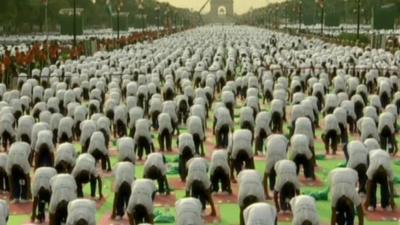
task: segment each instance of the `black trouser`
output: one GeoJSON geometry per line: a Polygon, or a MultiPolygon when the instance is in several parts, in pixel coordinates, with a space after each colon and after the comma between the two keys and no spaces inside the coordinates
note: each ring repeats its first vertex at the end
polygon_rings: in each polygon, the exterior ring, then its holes
{"type": "Polygon", "coordinates": [[[216,144],[217,148],[226,148],[228,147],[229,137],[229,127],[228,125],[224,125],[220,128],[216,130],[216,136],[215,134],[216,140],[216,144]]]}
{"type": "Polygon", "coordinates": [[[345,197],[342,197],[337,201],[336,206],[336,216],[336,224],[339,225],[352,225],[354,224],[355,212],[355,208],[353,204],[345,197]]]}
{"type": "Polygon", "coordinates": [[[221,183],[221,190],[224,191],[231,192],[229,174],[226,173],[222,167],[217,167],[211,175],[210,178],[212,186],[212,191],[217,192],[219,191],[219,183],[221,183]]]}
{"type": "Polygon", "coordinates": [[[127,130],[126,126],[121,120],[117,120],[115,127],[116,127],[116,133],[120,138],[125,136],[127,132],[127,130]]]}
{"type": "Polygon", "coordinates": [[[75,125],[74,126],[75,139],[78,140],[79,140],[79,139],[81,135],[81,130],[80,125],[82,121],[76,121],[75,125]]]}
{"type": "Polygon", "coordinates": [[[35,167],[36,169],[42,167],[53,167],[54,161],[52,155],[54,153],[52,153],[47,145],[48,144],[42,144],[39,148],[37,152],[35,152],[35,167]]]}
{"type": "Polygon", "coordinates": [[[347,116],[347,124],[348,122],[350,132],[352,133],[356,132],[357,128],[356,127],[356,122],[351,116],[347,116]]]}
{"type": "Polygon", "coordinates": [[[185,108],[180,108],[178,112],[178,124],[183,124],[181,123],[185,124],[187,120],[188,116],[187,109],[185,108]]]}
{"type": "Polygon", "coordinates": [[[73,166],[67,162],[63,160],[62,160],[58,162],[59,163],[55,165],[55,169],[57,170],[57,173],[71,173],[73,168],[73,166]]]}
{"type": "Polygon", "coordinates": [[[256,196],[250,195],[248,196],[246,196],[243,201],[242,205],[240,207],[240,225],[245,225],[244,220],[243,212],[246,208],[254,203],[256,203],[258,202],[258,198],[256,196]]]}
{"type": "Polygon", "coordinates": [[[172,151],[172,133],[169,133],[169,132],[166,128],[159,133],[158,139],[161,152],[162,150],[163,152],[165,148],[164,147],[166,144],[166,147],[168,151],[172,151]],[[165,142],[165,145],[164,144],[165,142]]]}
{"type": "Polygon", "coordinates": [[[232,161],[234,167],[237,174],[239,174],[242,169],[243,165],[243,163],[245,164],[245,168],[248,169],[254,169],[255,167],[253,158],[248,155],[246,151],[242,150],[239,150],[238,155],[237,153],[236,159],[232,159],[233,163],[232,161]]]}
{"type": "Polygon", "coordinates": [[[348,137],[347,126],[346,128],[343,124],[339,123],[339,127],[341,132],[341,142],[342,144],[346,144],[348,141],[348,137]]]}
{"type": "Polygon", "coordinates": [[[63,132],[59,139],[59,144],[60,144],[64,143],[69,142],[71,143],[72,141],[72,137],[70,137],[64,132],[63,132]]]}
{"type": "Polygon", "coordinates": [[[264,129],[260,129],[260,130],[259,134],[255,137],[255,153],[257,154],[258,151],[262,152],[263,151],[263,147],[264,141],[267,136],[267,134],[265,130],[264,129]]]}
{"type": "Polygon", "coordinates": [[[138,142],[135,146],[135,152],[137,152],[139,158],[139,160],[141,160],[143,155],[143,151],[145,151],[147,156],[148,155],[151,153],[151,145],[148,141],[146,137],[140,137],[138,138],[138,142]],[[137,148],[137,151],[136,150],[137,148]]]}
{"type": "Polygon", "coordinates": [[[165,193],[165,186],[164,181],[165,183],[164,176],[161,172],[160,169],[155,166],[151,166],[144,174],[144,178],[147,178],[153,180],[157,180],[158,184],[158,189],[159,193],[165,193]]]}
{"type": "Polygon", "coordinates": [[[27,176],[24,172],[20,166],[14,165],[11,170],[11,174],[9,177],[10,185],[12,185],[13,192],[11,193],[13,198],[16,199],[24,199],[24,200],[28,199],[28,185],[30,185],[28,182],[27,176]]]}
{"type": "Polygon", "coordinates": [[[6,131],[5,130],[1,136],[3,147],[7,152],[7,147],[8,145],[12,146],[10,145],[15,142],[15,137],[10,134],[10,133],[6,131]]]}
{"type": "Polygon", "coordinates": [[[77,186],[77,195],[79,198],[83,198],[84,196],[83,189],[83,185],[86,183],[90,182],[91,193],[91,197],[95,197],[96,187],[96,178],[91,175],[90,175],[88,171],[80,171],[75,178],[75,179],[77,186]]]}
{"type": "Polygon", "coordinates": [[[121,217],[123,217],[125,213],[125,211],[128,205],[130,194],[131,196],[131,184],[127,183],[128,182],[124,182],[120,184],[118,191],[118,197],[116,201],[116,214],[121,217]]]}
{"type": "Polygon", "coordinates": [[[271,127],[273,132],[282,133],[283,121],[282,117],[278,112],[274,112],[271,117],[271,127]]]}
{"type": "Polygon", "coordinates": [[[391,146],[388,150],[389,153],[391,153],[395,152],[396,145],[396,141],[394,133],[392,133],[392,132],[388,126],[385,126],[381,131],[379,135],[380,135],[380,140],[381,148],[385,150],[387,149],[389,143],[391,146]]]}
{"type": "Polygon", "coordinates": [[[232,120],[234,120],[234,108],[233,103],[229,102],[227,103],[225,103],[226,108],[229,110],[232,120]]]}
{"type": "Polygon", "coordinates": [[[55,147],[57,144],[58,130],[59,129],[54,129],[53,131],[52,129],[53,136],[52,140],[55,147]]]}
{"type": "Polygon", "coordinates": [[[195,147],[195,151],[198,155],[199,154],[203,155],[204,153],[203,141],[198,134],[193,134],[193,139],[195,147]]]}
{"type": "Polygon", "coordinates": [[[317,92],[315,95],[317,99],[317,107],[320,112],[322,110],[322,106],[324,103],[324,98],[322,93],[321,92],[317,92]]]}
{"type": "Polygon", "coordinates": [[[86,140],[85,142],[84,140],[84,145],[81,146],[81,153],[87,153],[90,143],[90,138],[89,136],[86,140]]]}
{"type": "Polygon", "coordinates": [[[354,103],[355,107],[353,108],[355,108],[356,120],[357,121],[361,118],[363,117],[363,112],[364,104],[358,101],[354,103]]]}
{"type": "Polygon", "coordinates": [[[44,190],[46,189],[41,188],[38,193],[36,197],[37,199],[38,208],[38,212],[37,217],[39,221],[44,221],[45,219],[45,210],[46,204],[49,204],[50,202],[51,192],[48,190],[44,190]]]}
{"type": "Polygon", "coordinates": [[[329,130],[325,135],[325,137],[323,139],[325,145],[325,149],[327,154],[329,153],[329,148],[331,145],[332,149],[334,155],[335,154],[337,149],[338,142],[338,138],[337,134],[335,130],[329,130]]]}
{"type": "Polygon", "coordinates": [[[384,108],[389,104],[390,104],[390,100],[391,102],[390,98],[386,92],[384,92],[380,95],[380,99],[381,103],[383,109],[384,108]]]}
{"type": "Polygon", "coordinates": [[[109,156],[100,151],[101,150],[95,149],[91,154],[95,159],[97,164],[98,161],[101,161],[101,165],[103,170],[111,171],[111,164],[109,156]]]}
{"type": "MultiPolygon", "coordinates": [[[[152,121],[152,125],[154,129],[158,129],[159,128],[158,119],[158,115],[161,113],[158,111],[154,111],[153,113],[152,111],[151,117],[152,121]]],[[[132,137],[133,137],[133,136],[131,133],[132,137]]]]}
{"type": "Polygon", "coordinates": [[[8,179],[6,171],[2,168],[0,168],[0,191],[9,191],[9,186],[8,179]]]}
{"type": "Polygon", "coordinates": [[[107,147],[109,146],[110,136],[108,132],[104,129],[103,128],[99,130],[101,131],[99,132],[102,132],[104,137],[105,142],[105,146],[107,147]]]}
{"type": "Polygon", "coordinates": [[[290,201],[296,194],[296,188],[294,184],[290,182],[286,182],[282,187],[279,194],[279,200],[280,208],[285,211],[291,209],[290,205],[290,201]]]}
{"type": "Polygon", "coordinates": [[[114,113],[113,109],[109,109],[109,111],[108,109],[106,113],[105,113],[107,117],[110,121],[113,121],[114,119],[114,113]]]}
{"type": "Polygon", "coordinates": [[[208,199],[208,195],[209,189],[206,188],[202,182],[198,180],[194,180],[190,188],[190,197],[193,197],[199,199],[199,200],[202,204],[202,207],[203,211],[206,207],[206,204],[208,199]]]}
{"type": "Polygon", "coordinates": [[[68,202],[64,200],[59,203],[58,204],[56,210],[53,215],[50,216],[51,220],[55,221],[53,223],[54,225],[58,225],[65,224],[68,214],[68,202]]]}
{"type": "Polygon", "coordinates": [[[305,177],[315,179],[314,170],[314,165],[312,160],[307,158],[304,154],[297,154],[293,160],[296,165],[296,171],[298,176],[300,170],[300,166],[303,166],[304,174],[305,177]]]}
{"type": "Polygon", "coordinates": [[[276,181],[276,172],[273,166],[270,171],[268,176],[269,180],[269,188],[270,190],[274,190],[275,185],[276,181]]]}
{"type": "Polygon", "coordinates": [[[377,201],[376,194],[378,184],[380,185],[381,199],[381,207],[384,208],[388,207],[390,204],[390,197],[392,193],[390,191],[389,186],[389,182],[387,178],[388,178],[386,173],[382,173],[376,172],[373,177],[371,182],[370,205],[376,208],[377,201]]]}
{"type": "Polygon", "coordinates": [[[268,101],[266,102],[271,102],[273,99],[273,94],[270,92],[272,91],[266,90],[263,97],[265,98],[263,98],[263,102],[264,104],[266,99],[268,101]]]}
{"type": "Polygon", "coordinates": [[[152,216],[143,205],[139,204],[133,208],[133,210],[132,214],[135,221],[135,224],[146,223],[151,223],[151,216],[152,216]]]}
{"type": "Polygon", "coordinates": [[[359,180],[359,187],[358,192],[361,193],[366,193],[366,185],[368,178],[366,174],[367,169],[367,165],[363,164],[358,164],[354,169],[357,171],[359,180]]]}
{"type": "Polygon", "coordinates": [[[184,147],[182,152],[180,156],[179,157],[179,172],[181,180],[184,181],[186,180],[186,177],[188,172],[186,167],[186,163],[193,157],[192,150],[188,147],[184,147]]]}
{"type": "Polygon", "coordinates": [[[252,137],[254,132],[253,131],[254,129],[252,124],[248,121],[244,121],[243,123],[242,121],[241,128],[242,129],[246,129],[250,131],[252,135],[252,137]]]}
{"type": "Polygon", "coordinates": [[[31,144],[31,140],[29,135],[27,134],[21,134],[21,136],[20,137],[22,142],[25,142],[29,144],[30,146],[31,144]]]}

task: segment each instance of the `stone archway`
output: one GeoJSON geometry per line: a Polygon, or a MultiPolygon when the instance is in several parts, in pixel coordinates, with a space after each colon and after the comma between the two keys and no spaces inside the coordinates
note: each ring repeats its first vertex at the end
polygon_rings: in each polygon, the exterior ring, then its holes
{"type": "Polygon", "coordinates": [[[226,16],[227,12],[225,6],[220,6],[218,9],[218,16],[226,16]]]}
{"type": "Polygon", "coordinates": [[[210,16],[215,17],[223,17],[228,16],[226,17],[231,17],[234,15],[233,4],[233,0],[211,0],[210,3],[211,5],[210,16]]]}

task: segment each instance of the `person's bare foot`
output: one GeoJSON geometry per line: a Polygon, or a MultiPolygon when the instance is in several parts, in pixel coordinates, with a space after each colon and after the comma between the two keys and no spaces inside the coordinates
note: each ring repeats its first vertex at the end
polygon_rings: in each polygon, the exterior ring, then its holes
{"type": "Polygon", "coordinates": [[[210,213],[210,216],[215,217],[216,217],[216,212],[214,211],[210,213]]]}

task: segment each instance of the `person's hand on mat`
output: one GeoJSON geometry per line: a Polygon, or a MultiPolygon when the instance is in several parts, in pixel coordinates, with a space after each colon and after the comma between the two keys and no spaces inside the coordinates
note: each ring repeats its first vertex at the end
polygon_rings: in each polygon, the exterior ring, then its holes
{"type": "Polygon", "coordinates": [[[216,211],[213,210],[210,214],[211,217],[216,217],[216,211]]]}
{"type": "Polygon", "coordinates": [[[390,206],[391,206],[393,212],[394,211],[396,210],[396,206],[393,198],[392,198],[390,206]]]}

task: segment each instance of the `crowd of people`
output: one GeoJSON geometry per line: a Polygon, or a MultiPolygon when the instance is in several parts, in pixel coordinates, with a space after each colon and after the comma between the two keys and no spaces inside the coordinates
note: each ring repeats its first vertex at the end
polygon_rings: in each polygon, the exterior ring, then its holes
{"type": "Polygon", "coordinates": [[[111,51],[100,51],[92,55],[32,69],[30,78],[20,72],[16,89],[0,83],[0,134],[3,152],[0,156],[0,189],[9,193],[9,199],[0,201],[0,224],[6,224],[9,218],[8,205],[32,200],[33,206],[31,220],[42,222],[48,217],[50,225],[66,224],[71,225],[96,224],[96,205],[93,200],[85,199],[84,184],[90,184],[91,198],[103,198],[103,172],[113,171],[113,200],[112,219],[119,219],[127,215],[130,224],[153,224],[155,195],[170,195],[165,153],[175,151],[179,153],[179,177],[185,184],[185,197],[176,201],[176,225],[203,224],[203,211],[210,205],[212,217],[217,215],[213,193],[220,192],[233,193],[233,184],[238,184],[237,201],[240,212],[237,219],[241,225],[277,225],[279,213],[293,213],[292,224],[313,225],[320,224],[315,198],[301,194],[302,185],[299,177],[303,176],[310,181],[317,181],[315,143],[316,138],[323,140],[326,155],[344,154],[348,166],[330,171],[329,177],[331,212],[331,225],[353,225],[356,215],[360,225],[364,223],[364,210],[373,211],[379,208],[389,211],[395,210],[394,172],[391,163],[398,150],[396,136],[398,132],[397,119],[400,112],[400,83],[399,79],[400,51],[394,54],[382,50],[347,47],[246,26],[206,26],[171,35],[157,40],[130,45],[136,38],[127,40],[126,45],[111,51]],[[265,157],[265,169],[262,175],[254,169],[256,155],[265,157]],[[110,161],[111,142],[116,141],[118,163],[113,168],[110,161]],[[215,137],[215,148],[206,148],[204,141],[210,133],[215,137]],[[135,176],[135,165],[144,161],[143,177],[135,176]],[[315,131],[318,127],[324,130],[319,138],[315,131]],[[81,144],[81,151],[77,151],[75,143],[81,144]],[[381,189],[380,197],[376,197],[377,187],[381,189]],[[273,204],[267,203],[266,199],[273,199],[273,204]]]}
{"type": "MultiPolygon", "coordinates": [[[[61,64],[68,59],[75,60],[82,56],[92,54],[86,50],[85,40],[78,39],[76,47],[72,45],[71,40],[63,41],[58,41],[51,37],[51,41],[36,41],[30,44],[24,43],[12,45],[4,45],[0,46],[0,81],[8,85],[12,85],[12,80],[22,73],[26,74],[27,78],[31,76],[31,71],[36,68],[41,69],[47,66],[55,64],[61,64]]],[[[109,51],[129,45],[144,41],[150,41],[164,36],[168,34],[168,31],[156,31],[136,32],[129,35],[123,35],[118,39],[109,35],[105,36],[92,37],[87,40],[95,41],[96,45],[94,51],[100,51],[104,50],[109,51]]]]}

